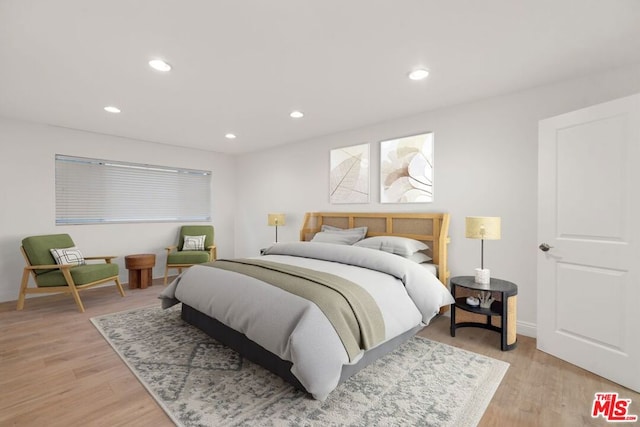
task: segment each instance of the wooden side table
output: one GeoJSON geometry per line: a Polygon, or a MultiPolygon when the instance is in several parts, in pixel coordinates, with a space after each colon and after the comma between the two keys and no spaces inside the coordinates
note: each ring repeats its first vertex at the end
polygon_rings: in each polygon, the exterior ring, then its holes
{"type": "Polygon", "coordinates": [[[477,327],[495,331],[501,333],[501,347],[503,351],[510,350],[516,347],[516,309],[517,287],[514,283],[503,280],[491,278],[489,285],[477,284],[473,276],[459,276],[451,279],[451,292],[455,300],[451,312],[451,336],[455,338],[455,329],[462,327],[477,327]],[[494,300],[488,308],[470,306],[466,301],[467,297],[472,296],[477,297],[480,292],[490,292],[494,300]]]}
{"type": "Polygon", "coordinates": [[[155,254],[134,254],[125,256],[125,263],[126,267],[129,271],[129,289],[139,288],[143,289],[152,285],[152,270],[155,265],[155,254]]]}

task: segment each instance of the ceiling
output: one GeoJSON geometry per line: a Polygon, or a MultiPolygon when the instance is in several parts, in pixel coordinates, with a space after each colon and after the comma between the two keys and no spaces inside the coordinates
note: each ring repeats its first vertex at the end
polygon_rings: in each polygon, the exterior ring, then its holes
{"type": "Polygon", "coordinates": [[[240,0],[0,0],[0,116],[124,137],[228,153],[242,153],[362,127],[413,114],[534,87],[629,64],[640,63],[640,0],[240,0]],[[174,67],[168,74],[154,71],[147,64],[153,58],[163,58],[174,67]],[[417,66],[430,69],[430,76],[424,81],[411,81],[406,75],[417,66]],[[293,109],[305,112],[305,118],[293,119],[288,116],[293,109]],[[113,115],[102,108],[113,104],[123,111],[113,115]],[[225,139],[226,132],[238,135],[234,140],[225,139]]]}

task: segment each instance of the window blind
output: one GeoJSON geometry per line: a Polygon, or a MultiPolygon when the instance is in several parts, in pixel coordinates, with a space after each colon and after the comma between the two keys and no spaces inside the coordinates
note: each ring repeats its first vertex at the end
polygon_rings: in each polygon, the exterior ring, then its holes
{"type": "Polygon", "coordinates": [[[184,222],[211,221],[211,171],[184,169],[60,155],[55,155],[56,225],[77,224],[143,222],[177,221],[184,222]]]}

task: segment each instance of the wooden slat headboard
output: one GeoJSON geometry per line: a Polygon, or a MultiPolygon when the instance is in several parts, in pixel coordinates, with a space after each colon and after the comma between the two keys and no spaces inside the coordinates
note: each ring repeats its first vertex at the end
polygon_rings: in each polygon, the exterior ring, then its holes
{"type": "Polygon", "coordinates": [[[323,224],[344,228],[351,228],[364,226],[368,227],[367,237],[386,235],[406,237],[421,241],[429,246],[427,253],[438,267],[438,279],[446,286],[450,275],[447,262],[447,246],[450,240],[448,234],[449,223],[450,219],[448,213],[361,213],[339,212],[311,212],[305,214],[304,222],[300,234],[300,241],[310,241],[319,230],[323,224]]]}

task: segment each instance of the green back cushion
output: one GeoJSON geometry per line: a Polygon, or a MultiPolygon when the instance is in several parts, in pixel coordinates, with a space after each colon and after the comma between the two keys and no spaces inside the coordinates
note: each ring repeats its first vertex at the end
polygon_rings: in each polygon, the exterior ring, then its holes
{"type": "Polygon", "coordinates": [[[196,236],[205,235],[205,251],[210,246],[214,245],[214,230],[213,226],[207,225],[189,225],[185,226],[182,226],[181,229],[178,247],[178,250],[181,251],[184,243],[184,235],[192,236],[196,236]]]}
{"type": "MultiPolygon", "coordinates": [[[[53,248],[68,248],[74,246],[74,243],[68,234],[56,234],[54,235],[45,235],[28,237],[22,240],[22,246],[32,266],[33,265],[54,265],[56,263],[50,251],[53,248]]],[[[37,275],[47,272],[52,270],[34,270],[37,275]]]]}

